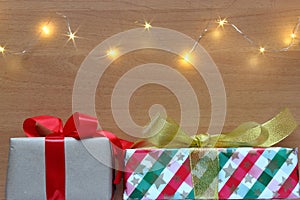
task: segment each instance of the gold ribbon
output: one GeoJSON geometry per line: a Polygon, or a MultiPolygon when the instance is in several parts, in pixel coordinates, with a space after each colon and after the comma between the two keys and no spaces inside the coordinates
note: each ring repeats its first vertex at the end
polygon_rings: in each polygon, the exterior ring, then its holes
{"type": "Polygon", "coordinates": [[[200,147],[269,147],[279,142],[291,134],[296,128],[297,124],[291,113],[287,108],[270,120],[262,124],[254,122],[247,122],[242,124],[232,131],[228,133],[222,133],[218,135],[200,134],[190,136],[183,131],[176,122],[169,118],[165,119],[158,115],[155,119],[151,121],[144,131],[146,135],[150,135],[148,138],[137,141],[132,147],[133,148],[145,147],[168,148],[200,147]]]}

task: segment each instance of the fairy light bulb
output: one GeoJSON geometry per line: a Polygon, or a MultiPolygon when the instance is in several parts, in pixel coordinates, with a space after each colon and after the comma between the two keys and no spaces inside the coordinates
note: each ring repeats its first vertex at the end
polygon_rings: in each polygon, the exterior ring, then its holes
{"type": "Polygon", "coordinates": [[[39,34],[43,37],[50,37],[53,33],[54,27],[53,23],[48,21],[49,22],[45,22],[40,25],[38,31],[39,29],[39,34]]]}
{"type": "Polygon", "coordinates": [[[41,36],[46,37],[48,37],[52,35],[53,31],[53,24],[52,24],[49,22],[45,23],[43,23],[40,27],[39,29],[41,36]]]}
{"type": "Polygon", "coordinates": [[[73,33],[70,27],[67,28],[69,29],[67,33],[68,34],[64,34],[68,37],[68,39],[66,43],[69,43],[67,42],[72,41],[74,47],[77,48],[75,39],[77,38],[81,38],[76,35],[78,31],[78,29],[75,31],[73,33]]]}
{"type": "Polygon", "coordinates": [[[218,23],[220,27],[224,27],[225,24],[228,23],[227,19],[226,18],[222,19],[220,17],[217,21],[217,23],[218,23]]]}
{"type": "Polygon", "coordinates": [[[185,54],[184,56],[184,60],[188,62],[189,62],[189,56],[190,58],[189,54],[185,54]]]}
{"type": "Polygon", "coordinates": [[[5,51],[5,47],[1,46],[0,47],[0,51],[3,55],[5,51]]]}
{"type": "Polygon", "coordinates": [[[118,53],[116,49],[109,49],[107,52],[107,56],[111,57],[112,58],[116,57],[118,53]]]}
{"type": "Polygon", "coordinates": [[[190,62],[191,57],[190,53],[186,52],[183,56],[183,60],[187,62],[190,62]]]}
{"type": "Polygon", "coordinates": [[[293,39],[297,38],[296,37],[296,34],[294,33],[293,33],[289,36],[293,39]]]}
{"type": "Polygon", "coordinates": [[[151,25],[149,22],[145,22],[144,27],[145,30],[148,30],[153,27],[151,25]]]}
{"type": "Polygon", "coordinates": [[[50,34],[50,30],[49,26],[45,25],[42,27],[42,30],[43,34],[48,35],[50,34]]]}
{"type": "Polygon", "coordinates": [[[263,53],[265,52],[265,48],[264,47],[260,47],[259,49],[260,53],[264,54],[263,53]]]}
{"type": "Polygon", "coordinates": [[[68,35],[68,36],[70,40],[74,40],[76,36],[75,33],[70,32],[68,35]]]}

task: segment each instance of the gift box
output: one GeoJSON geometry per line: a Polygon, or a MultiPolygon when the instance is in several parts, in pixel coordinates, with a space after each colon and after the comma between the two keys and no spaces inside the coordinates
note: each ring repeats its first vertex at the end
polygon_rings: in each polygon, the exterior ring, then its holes
{"type": "MultiPolygon", "coordinates": [[[[82,141],[79,141],[73,138],[65,138],[64,146],[65,148],[65,163],[66,167],[65,171],[66,191],[66,199],[110,199],[112,195],[112,178],[113,180],[112,168],[101,163],[112,163],[111,150],[111,146],[107,138],[97,138],[85,139],[84,143],[93,149],[94,155],[90,154],[82,143],[82,141]]],[[[6,194],[6,199],[46,199],[45,162],[45,138],[11,138],[10,143],[10,147],[8,168],[6,194]]]]}
{"type": "Polygon", "coordinates": [[[23,125],[23,129],[28,138],[11,138],[10,143],[9,163],[7,176],[6,199],[21,199],[25,200],[42,199],[52,200],[77,199],[85,199],[89,200],[100,199],[110,199],[113,197],[112,190],[113,186],[119,183],[122,177],[121,169],[123,169],[123,162],[117,162],[123,160],[124,150],[132,145],[132,142],[120,139],[115,135],[107,131],[97,129],[98,125],[98,121],[96,117],[76,112],[68,119],[64,126],[61,119],[53,116],[44,115],[29,118],[24,121],[23,125]],[[114,175],[112,168],[117,170],[114,175]]]}
{"type": "Polygon", "coordinates": [[[275,147],[271,147],[290,135],[298,126],[289,109],[285,109],[273,118],[262,124],[255,122],[245,122],[230,132],[211,135],[207,133],[200,133],[193,135],[188,134],[171,118],[158,115],[153,118],[143,132],[143,138],[134,143],[133,149],[126,150],[125,165],[125,190],[123,195],[124,199],[248,199],[294,199],[300,197],[298,167],[297,149],[275,147]]]}
{"type": "MultiPolygon", "coordinates": [[[[104,164],[112,163],[112,154],[111,145],[108,138],[96,138],[84,139],[84,146],[82,141],[67,137],[64,140],[65,168],[65,193],[66,199],[86,199],[90,200],[103,199],[111,199],[112,195],[112,185],[113,173],[111,167],[104,164]],[[89,149],[94,154],[92,154],[86,149],[85,145],[88,145],[89,149]]],[[[11,138],[10,143],[10,148],[8,170],[7,176],[6,199],[11,200],[23,200],[46,199],[46,181],[45,158],[45,138],[39,137],[34,138],[11,138]]]]}
{"type": "Polygon", "coordinates": [[[125,163],[125,189],[123,199],[289,199],[300,198],[297,149],[276,147],[264,148],[245,148],[189,148],[167,149],[130,149],[126,150],[125,163]]]}

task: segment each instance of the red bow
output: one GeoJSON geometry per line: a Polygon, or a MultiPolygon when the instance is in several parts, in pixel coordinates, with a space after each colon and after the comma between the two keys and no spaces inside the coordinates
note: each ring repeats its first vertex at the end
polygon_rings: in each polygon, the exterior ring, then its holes
{"type": "Polygon", "coordinates": [[[118,171],[114,181],[114,185],[120,183],[122,176],[124,149],[127,149],[131,147],[133,143],[119,138],[112,133],[102,130],[97,130],[98,124],[97,118],[76,112],[69,118],[64,127],[61,119],[53,116],[39,116],[26,119],[23,124],[24,131],[28,137],[45,137],[45,153],[46,175],[46,187],[47,199],[50,200],[65,199],[65,166],[64,143],[64,137],[72,137],[79,140],[82,139],[96,137],[107,137],[112,144],[113,152],[115,158],[118,163],[118,171]]]}

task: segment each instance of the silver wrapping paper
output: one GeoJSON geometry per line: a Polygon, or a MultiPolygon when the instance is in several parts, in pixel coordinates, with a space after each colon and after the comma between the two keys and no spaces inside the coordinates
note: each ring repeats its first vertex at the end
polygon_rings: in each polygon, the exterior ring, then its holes
{"type": "MultiPolygon", "coordinates": [[[[112,154],[110,142],[107,138],[93,138],[84,140],[85,145],[73,138],[65,138],[65,152],[66,174],[66,200],[106,200],[111,199],[112,193],[112,179],[113,173],[110,167],[112,163],[112,154]],[[89,152],[84,146],[88,146],[89,152]],[[108,162],[110,166],[107,165],[108,162]]],[[[45,180],[45,147],[45,138],[11,138],[10,143],[10,149],[6,188],[6,200],[39,200],[46,199],[45,180]]]]}

